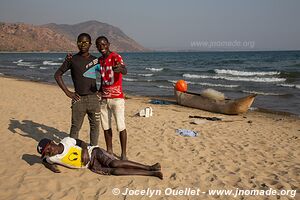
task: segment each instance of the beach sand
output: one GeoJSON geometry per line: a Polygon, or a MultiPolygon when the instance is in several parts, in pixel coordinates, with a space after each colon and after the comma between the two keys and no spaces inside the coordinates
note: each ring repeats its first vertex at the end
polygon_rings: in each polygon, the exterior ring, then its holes
{"type": "MultiPolygon", "coordinates": [[[[161,163],[164,180],[153,177],[129,176],[105,176],[96,174],[86,169],[74,170],[60,167],[62,173],[56,174],[45,168],[42,164],[36,149],[37,142],[44,137],[56,139],[68,136],[71,116],[70,101],[57,86],[2,77],[0,79],[0,111],[1,115],[0,122],[1,136],[0,155],[0,199],[6,200],[15,199],[29,200],[44,199],[62,200],[101,199],[107,200],[120,199],[218,199],[300,199],[300,119],[295,117],[264,113],[253,111],[237,116],[222,115],[184,107],[177,105],[155,105],[149,103],[150,98],[144,97],[131,97],[126,100],[126,122],[128,134],[128,158],[132,160],[148,164],[161,163]],[[208,189],[233,189],[233,193],[236,188],[245,189],[267,190],[270,188],[278,190],[297,190],[297,197],[281,196],[239,196],[235,198],[231,196],[208,196],[208,189]],[[126,188],[133,190],[157,190],[156,194],[150,198],[146,195],[113,195],[112,190],[117,187],[121,192],[125,192],[126,188]],[[198,195],[166,195],[164,190],[168,188],[179,191],[189,188],[206,192],[198,195]],[[200,124],[191,124],[194,120],[189,118],[190,115],[213,117],[220,117],[230,122],[223,122],[203,120],[196,121],[200,124]],[[175,130],[181,128],[198,131],[198,137],[185,137],[176,135],[175,130]],[[153,116],[149,118],[133,116],[141,109],[151,105],[153,109],[153,116]]],[[[89,134],[89,125],[86,117],[79,138],[88,142],[89,134]]],[[[113,142],[115,153],[120,156],[120,149],[119,138],[114,126],[113,131],[114,135],[113,142]]],[[[99,146],[105,147],[103,133],[101,129],[99,146]]]]}

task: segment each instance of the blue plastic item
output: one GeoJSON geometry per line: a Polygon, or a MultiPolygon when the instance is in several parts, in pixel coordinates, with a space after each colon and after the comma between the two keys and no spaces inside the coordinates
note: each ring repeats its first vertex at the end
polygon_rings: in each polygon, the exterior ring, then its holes
{"type": "Polygon", "coordinates": [[[187,137],[197,137],[198,135],[198,133],[194,131],[185,129],[176,129],[176,133],[179,135],[187,137]]]}

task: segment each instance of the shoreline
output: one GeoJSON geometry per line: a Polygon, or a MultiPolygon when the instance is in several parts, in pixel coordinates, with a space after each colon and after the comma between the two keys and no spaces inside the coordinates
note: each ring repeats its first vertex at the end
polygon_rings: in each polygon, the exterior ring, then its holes
{"type": "MultiPolygon", "coordinates": [[[[256,112],[270,114],[282,116],[286,116],[291,117],[300,118],[300,115],[288,112],[275,110],[265,108],[255,107],[249,107],[251,108],[247,111],[250,112],[256,112]]],[[[59,86],[54,82],[48,82],[36,80],[32,80],[20,77],[6,75],[0,74],[0,78],[2,77],[16,80],[20,81],[31,82],[39,84],[50,85],[55,87],[56,85],[59,89],[59,86]]],[[[176,103],[175,100],[176,99],[172,96],[148,96],[136,95],[128,93],[126,93],[126,97],[124,98],[146,98],[150,99],[152,98],[162,100],[172,101],[176,103]]],[[[68,87],[73,89],[73,86],[68,84],[66,84],[67,86],[68,87]]]]}

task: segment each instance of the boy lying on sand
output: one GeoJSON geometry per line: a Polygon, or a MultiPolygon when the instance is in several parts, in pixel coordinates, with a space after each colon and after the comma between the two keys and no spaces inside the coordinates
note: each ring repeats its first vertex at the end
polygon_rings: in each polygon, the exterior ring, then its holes
{"type": "Polygon", "coordinates": [[[154,176],[163,179],[163,175],[161,171],[161,167],[159,163],[157,163],[151,166],[138,163],[131,161],[123,160],[119,160],[114,157],[101,148],[97,146],[89,146],[84,142],[78,139],[74,139],[69,137],[66,137],[57,144],[52,140],[44,138],[38,143],[37,150],[42,156],[43,163],[45,167],[56,173],[61,173],[56,164],[62,165],[71,168],[88,168],[92,171],[99,174],[106,175],[131,175],[154,176]]]}

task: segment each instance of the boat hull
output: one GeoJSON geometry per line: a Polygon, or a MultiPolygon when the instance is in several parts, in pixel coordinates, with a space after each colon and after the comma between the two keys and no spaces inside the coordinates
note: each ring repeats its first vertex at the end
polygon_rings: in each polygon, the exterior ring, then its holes
{"type": "Polygon", "coordinates": [[[234,115],[245,113],[249,109],[253,102],[256,96],[256,94],[250,95],[242,98],[230,100],[215,100],[204,97],[199,94],[184,92],[176,91],[175,89],[175,97],[178,104],[181,105],[189,107],[196,108],[212,112],[225,114],[234,115]]]}

